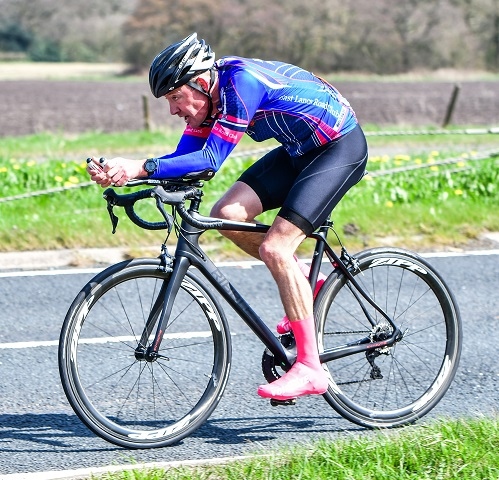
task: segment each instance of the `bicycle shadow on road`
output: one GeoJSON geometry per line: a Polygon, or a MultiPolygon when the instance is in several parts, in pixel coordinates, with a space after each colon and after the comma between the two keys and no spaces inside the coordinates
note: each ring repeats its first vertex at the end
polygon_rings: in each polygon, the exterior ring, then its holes
{"type": "MultiPolygon", "coordinates": [[[[83,425],[79,419],[74,415],[61,413],[39,414],[26,413],[28,414],[0,414],[0,453],[20,451],[26,451],[31,448],[26,448],[26,443],[40,445],[40,449],[47,450],[41,446],[67,449],[68,445],[75,442],[70,439],[79,438],[95,438],[95,435],[83,425]]],[[[96,448],[95,451],[102,451],[102,448],[96,448]]],[[[118,448],[110,445],[112,450],[118,448]]],[[[36,451],[36,447],[31,450],[36,451]]]]}
{"type": "Polygon", "coordinates": [[[203,439],[208,443],[215,444],[244,444],[269,441],[274,441],[291,438],[306,441],[313,437],[329,435],[337,435],[346,432],[350,433],[364,431],[366,429],[348,424],[345,429],[345,421],[340,417],[324,419],[326,418],[317,416],[303,418],[303,416],[291,416],[280,410],[275,416],[244,417],[217,419],[209,420],[190,436],[194,438],[203,439]]]}
{"type": "MultiPolygon", "coordinates": [[[[346,432],[351,433],[366,430],[349,424],[347,429],[341,417],[326,418],[318,416],[304,418],[300,416],[291,416],[282,411],[275,415],[268,416],[210,419],[190,436],[171,446],[171,448],[187,443],[191,439],[197,442],[216,445],[245,445],[289,440],[298,441],[308,441],[319,436],[334,436],[346,432]]],[[[29,413],[25,414],[0,414],[0,454],[23,452],[40,452],[49,450],[69,452],[74,451],[97,452],[127,450],[106,442],[104,449],[101,442],[95,444],[94,440],[99,438],[82,423],[76,415],[60,413],[38,414],[29,413]]]]}

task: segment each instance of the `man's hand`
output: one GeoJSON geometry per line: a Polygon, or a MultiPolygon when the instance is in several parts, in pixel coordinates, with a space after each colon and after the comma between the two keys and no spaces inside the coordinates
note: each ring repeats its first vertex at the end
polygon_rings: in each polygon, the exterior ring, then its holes
{"type": "Polygon", "coordinates": [[[96,158],[92,157],[87,168],[87,172],[89,173],[92,180],[104,188],[112,185],[119,186],[123,186],[130,180],[147,176],[147,172],[143,169],[144,160],[132,160],[119,157],[108,159],[103,168],[96,158]],[[92,163],[96,165],[98,168],[97,170],[92,163]]]}

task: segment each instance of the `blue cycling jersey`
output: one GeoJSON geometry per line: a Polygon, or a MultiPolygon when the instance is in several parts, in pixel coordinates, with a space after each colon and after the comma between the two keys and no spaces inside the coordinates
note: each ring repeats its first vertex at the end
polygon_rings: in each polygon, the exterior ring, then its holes
{"type": "Polygon", "coordinates": [[[334,87],[308,71],[287,63],[237,57],[225,57],[216,62],[219,78],[220,103],[218,116],[210,126],[197,128],[186,127],[175,152],[159,157],[159,166],[152,178],[170,178],[180,177],[188,173],[210,168],[217,171],[245,133],[256,141],[262,141],[273,138],[280,142],[291,156],[298,157],[314,148],[328,143],[351,131],[358,124],[355,114],[348,102],[334,87]]]}

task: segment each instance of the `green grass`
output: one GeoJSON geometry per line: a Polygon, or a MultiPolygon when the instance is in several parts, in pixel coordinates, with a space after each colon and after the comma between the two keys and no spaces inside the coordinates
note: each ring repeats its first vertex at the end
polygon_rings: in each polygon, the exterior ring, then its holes
{"type": "MultiPolygon", "coordinates": [[[[393,245],[424,249],[433,246],[460,246],[486,232],[499,230],[499,212],[496,207],[499,199],[497,158],[473,161],[476,145],[498,146],[497,135],[455,135],[423,136],[404,135],[385,137],[368,137],[372,153],[368,165],[369,175],[350,191],[334,212],[335,225],[342,238],[351,251],[386,243],[388,238],[393,245]],[[426,167],[400,173],[377,176],[393,168],[426,167]],[[438,165],[447,158],[456,159],[451,165],[438,165]]],[[[117,233],[111,236],[111,227],[100,187],[88,184],[89,179],[85,171],[85,158],[89,155],[143,157],[172,149],[178,137],[178,132],[127,132],[118,134],[87,133],[79,135],[47,134],[3,139],[0,148],[0,178],[3,198],[60,189],[55,193],[0,202],[0,251],[116,246],[129,247],[132,253],[144,246],[158,245],[164,240],[164,232],[143,231],[132,224],[121,209],[116,209],[120,222],[117,233]]],[[[211,206],[237,178],[241,171],[256,160],[255,156],[228,159],[214,179],[205,184],[202,211],[207,214],[211,206]]],[[[227,257],[240,255],[236,248],[221,242],[217,232],[208,232],[204,240],[227,257]]],[[[263,147],[246,139],[238,148],[237,152],[263,147]]],[[[157,214],[151,201],[145,213],[151,220],[158,219],[157,214]]],[[[271,222],[276,211],[261,216],[261,221],[271,222]]],[[[301,249],[303,253],[310,251],[310,245],[306,244],[301,249]]]]}
{"type": "Polygon", "coordinates": [[[136,470],[99,477],[105,480],[240,480],[323,480],[417,480],[484,479],[491,480],[499,478],[499,418],[487,418],[451,420],[439,420],[426,425],[407,427],[401,430],[344,436],[334,440],[321,440],[311,444],[292,447],[257,456],[247,461],[240,461],[221,466],[206,466],[195,468],[178,468],[166,470],[136,470]]]}

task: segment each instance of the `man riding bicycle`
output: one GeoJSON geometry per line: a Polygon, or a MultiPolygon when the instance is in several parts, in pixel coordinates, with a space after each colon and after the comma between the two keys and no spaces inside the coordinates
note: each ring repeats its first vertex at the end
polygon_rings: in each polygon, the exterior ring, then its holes
{"type": "MultiPolygon", "coordinates": [[[[363,177],[367,160],[367,144],[354,112],[344,97],[330,84],[309,72],[288,63],[236,57],[224,57],[217,61],[211,47],[194,34],[168,47],[156,56],[150,67],[149,80],[152,93],[157,98],[164,97],[168,102],[171,114],[183,118],[187,125],[175,152],[156,158],[137,160],[118,158],[109,159],[102,173],[88,169],[92,179],[103,187],[113,184],[119,186],[134,178],[175,178],[193,172],[211,169],[216,172],[246,132],[255,142],[274,138],[281,144],[249,167],[213,207],[210,216],[231,220],[251,222],[261,213],[276,208],[280,209],[267,234],[225,231],[220,232],[247,253],[262,260],[269,269],[277,285],[286,316],[278,323],[277,330],[281,334],[292,330],[296,340],[297,360],[290,370],[278,380],[257,389],[261,397],[285,400],[308,394],[322,394],[327,390],[328,378],[320,363],[318,354],[313,313],[313,293],[307,280],[308,267],[293,255],[303,240],[323,223],[345,193],[363,177]]],[[[321,278],[315,290],[321,286],[321,278]]]]}

